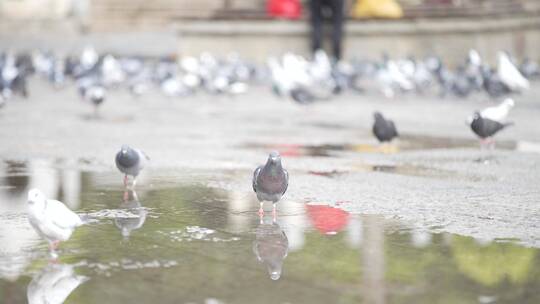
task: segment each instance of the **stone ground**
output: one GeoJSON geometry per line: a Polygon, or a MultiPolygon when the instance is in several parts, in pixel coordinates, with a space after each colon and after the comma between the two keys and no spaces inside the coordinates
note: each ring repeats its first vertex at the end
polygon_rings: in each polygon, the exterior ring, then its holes
{"type": "Polygon", "coordinates": [[[523,95],[515,97],[517,105],[510,117],[517,125],[499,134],[499,148],[494,151],[481,151],[465,120],[473,111],[493,104],[480,96],[466,100],[443,99],[410,95],[388,100],[375,93],[366,95],[345,94],[335,99],[308,106],[302,106],[273,97],[267,88],[253,87],[247,95],[232,97],[201,94],[183,99],[168,99],[154,91],[135,99],[124,91],[111,92],[101,110],[101,119],[91,119],[92,107],[80,101],[73,86],[57,91],[36,79],[31,81],[31,97],[27,100],[12,100],[0,112],[0,160],[26,160],[38,158],[79,160],[80,166],[87,170],[102,172],[114,170],[114,154],[124,142],[142,149],[152,158],[147,174],[158,176],[185,176],[195,172],[228,176],[214,185],[251,195],[251,175],[254,168],[265,160],[268,152],[273,149],[281,150],[291,178],[286,200],[327,203],[357,214],[380,214],[408,222],[420,229],[457,233],[483,239],[516,239],[528,246],[540,247],[540,130],[537,126],[537,119],[540,115],[539,86],[523,95]],[[373,110],[379,110],[395,121],[402,136],[395,147],[380,147],[370,133],[373,110]]]}

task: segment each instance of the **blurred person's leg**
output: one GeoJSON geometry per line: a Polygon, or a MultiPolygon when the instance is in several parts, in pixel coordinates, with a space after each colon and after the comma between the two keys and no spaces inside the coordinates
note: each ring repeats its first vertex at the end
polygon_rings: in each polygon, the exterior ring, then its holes
{"type": "Polygon", "coordinates": [[[322,48],[323,28],[323,12],[322,14],[323,4],[322,6],[324,0],[310,0],[309,4],[311,16],[310,15],[311,27],[311,43],[312,51],[314,52],[322,48]]]}
{"type": "Polygon", "coordinates": [[[342,56],[342,47],[343,33],[344,17],[345,19],[344,10],[344,0],[329,0],[328,3],[331,7],[332,15],[332,42],[333,54],[336,60],[340,60],[342,56]]]}

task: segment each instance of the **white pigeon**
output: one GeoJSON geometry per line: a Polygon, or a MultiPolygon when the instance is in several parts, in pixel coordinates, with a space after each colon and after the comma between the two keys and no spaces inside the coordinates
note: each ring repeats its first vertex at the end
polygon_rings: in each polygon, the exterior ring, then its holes
{"type": "Polygon", "coordinates": [[[498,69],[497,73],[502,82],[507,86],[513,91],[517,91],[526,90],[530,88],[530,83],[521,73],[511,61],[507,54],[503,52],[498,52],[498,69]]]}
{"type": "Polygon", "coordinates": [[[47,240],[51,249],[51,253],[55,256],[54,252],[60,241],[65,241],[70,238],[75,228],[82,225],[83,223],[79,216],[72,211],[61,202],[56,200],[47,199],[43,193],[37,189],[31,189],[28,194],[28,218],[30,223],[40,236],[47,240]]]}
{"type": "Polygon", "coordinates": [[[514,107],[515,103],[513,99],[509,98],[508,98],[498,105],[497,106],[489,107],[481,111],[480,115],[482,118],[489,119],[495,121],[502,122],[505,120],[509,113],[510,109],[514,107]]]}
{"type": "Polygon", "coordinates": [[[62,264],[49,264],[40,273],[33,278],[27,288],[27,298],[29,304],[59,304],[64,303],[68,296],[80,285],[88,280],[88,278],[84,276],[76,275],[72,265],[62,264]]]}

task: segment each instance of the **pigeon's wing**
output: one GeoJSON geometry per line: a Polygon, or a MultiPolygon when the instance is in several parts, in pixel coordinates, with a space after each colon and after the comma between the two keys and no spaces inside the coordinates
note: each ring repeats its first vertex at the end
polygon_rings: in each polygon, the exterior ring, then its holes
{"type": "Polygon", "coordinates": [[[387,121],[389,122],[390,129],[391,127],[392,133],[393,133],[395,137],[399,137],[399,135],[396,127],[395,126],[394,122],[390,120],[391,121],[387,121]]]}
{"type": "Polygon", "coordinates": [[[289,183],[289,175],[287,170],[285,169],[283,169],[285,176],[285,188],[282,194],[283,195],[287,191],[289,183]]]}
{"type": "Polygon", "coordinates": [[[54,200],[48,200],[46,210],[47,216],[51,218],[52,222],[56,225],[62,228],[73,228],[82,225],[83,223],[79,216],[65,206],[62,202],[54,200]]]}
{"type": "Polygon", "coordinates": [[[259,174],[263,167],[264,166],[260,166],[256,168],[253,174],[252,186],[255,193],[256,192],[257,192],[256,188],[257,178],[259,174]]]}

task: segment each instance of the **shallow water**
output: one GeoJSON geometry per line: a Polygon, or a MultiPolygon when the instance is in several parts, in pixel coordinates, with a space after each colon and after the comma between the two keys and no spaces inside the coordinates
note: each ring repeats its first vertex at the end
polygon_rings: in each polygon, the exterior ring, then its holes
{"type": "MultiPolygon", "coordinates": [[[[205,172],[167,172],[143,178],[136,192],[124,191],[119,173],[87,171],[88,161],[42,161],[3,162],[0,168],[0,303],[94,303],[264,303],[540,303],[540,250],[515,245],[510,239],[491,242],[450,234],[436,234],[412,229],[405,224],[377,216],[353,214],[323,204],[285,201],[279,204],[275,221],[270,211],[261,219],[257,214],[258,205],[252,193],[227,191],[217,187],[213,176],[205,172]],[[78,229],[69,241],[61,244],[59,261],[51,264],[45,242],[40,240],[27,223],[25,215],[26,193],[32,187],[40,188],[51,198],[60,199],[89,220],[89,224],[78,229]]],[[[246,183],[250,182],[250,172],[245,172],[246,183]]],[[[329,172],[330,177],[341,172],[329,172]]],[[[383,171],[397,169],[377,168],[383,171]]]]}

